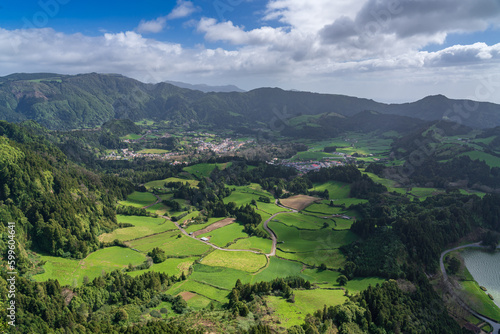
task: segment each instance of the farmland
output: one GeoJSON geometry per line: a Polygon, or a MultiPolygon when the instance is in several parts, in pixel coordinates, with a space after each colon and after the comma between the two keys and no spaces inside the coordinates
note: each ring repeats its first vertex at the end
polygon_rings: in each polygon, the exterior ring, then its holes
{"type": "MultiPolygon", "coordinates": [[[[220,169],[226,168],[229,164],[198,164],[187,167],[176,177],[147,182],[146,188],[157,193],[160,199],[179,202],[179,211],[174,211],[164,203],[154,204],[158,198],[150,192],[134,192],[119,204],[140,208],[152,205],[147,211],[172,216],[183,215],[178,222],[185,234],[167,217],[153,218],[153,217],[117,215],[117,222],[127,226],[99,236],[99,240],[106,242],[121,241],[129,248],[110,247],[97,251],[81,261],[43,256],[45,273],[33,277],[39,282],[58,275],[63,284],[81,285],[84,277],[94,278],[106,271],[117,269],[123,270],[130,264],[136,266],[146,261],[148,252],[157,247],[164,251],[167,259],[160,263],[154,263],[147,269],[129,271],[129,275],[134,276],[153,271],[179,277],[183,273],[187,278],[170,286],[166,293],[181,296],[193,310],[206,308],[211,302],[221,305],[227,302],[227,295],[238,278],[244,283],[253,283],[272,280],[278,277],[299,276],[310,281],[316,289],[295,291],[296,301],[293,305],[278,297],[267,297],[269,305],[276,310],[275,314],[285,327],[300,323],[306,314],[312,312],[326,304],[337,304],[346,300],[343,290],[330,290],[322,288],[339,288],[337,280],[346,257],[338,249],[358,239],[349,229],[354,220],[340,217],[345,214],[355,218],[356,213],[346,209],[349,205],[366,201],[349,197],[350,184],[339,182],[314,183],[312,191],[328,191],[335,205],[331,205],[329,200],[322,200],[314,196],[298,195],[279,200],[289,209],[276,205],[274,195],[256,183],[240,186],[226,185],[232,192],[222,199],[223,203],[234,202],[238,207],[250,204],[261,217],[261,224],[255,227],[263,232],[262,222],[277,214],[269,223],[269,227],[276,233],[278,242],[275,256],[266,257],[272,250],[272,239],[252,236],[244,232],[244,226],[233,218],[225,217],[207,217],[195,219],[201,213],[187,200],[173,197],[173,191],[164,185],[169,182],[186,182],[192,187],[196,187],[202,178],[207,178],[216,167],[220,169]],[[210,244],[229,249],[225,250],[214,249],[210,244]],[[209,245],[201,241],[202,237],[209,238],[209,245]],[[324,264],[327,269],[319,271],[318,267],[324,264]]],[[[354,293],[371,284],[383,281],[377,278],[349,281],[346,287],[354,293]]],[[[156,309],[164,307],[171,311],[168,303],[161,303],[156,309]]]]}
{"type": "Polygon", "coordinates": [[[110,242],[116,239],[122,241],[128,241],[134,239],[136,239],[154,234],[164,232],[171,230],[176,230],[175,226],[172,222],[162,218],[157,218],[133,216],[116,215],[119,223],[124,223],[133,225],[134,227],[120,228],[110,233],[103,234],[98,238],[104,242],[110,242]]]}

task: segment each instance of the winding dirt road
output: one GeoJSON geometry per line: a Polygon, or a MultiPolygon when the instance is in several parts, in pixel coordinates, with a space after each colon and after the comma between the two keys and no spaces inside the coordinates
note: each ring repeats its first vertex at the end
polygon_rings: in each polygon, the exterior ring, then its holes
{"type": "MultiPolygon", "coordinates": [[[[461,306],[476,317],[488,323],[493,329],[492,333],[496,334],[500,332],[500,323],[497,322],[478,313],[469,307],[455,292],[453,287],[448,278],[444,264],[444,259],[445,255],[453,251],[461,249],[470,247],[479,248],[486,248],[485,246],[481,246],[479,242],[477,243],[469,244],[449,249],[441,253],[440,261],[440,265],[441,271],[443,275],[443,279],[447,288],[449,292],[461,306]]],[[[500,249],[500,246],[496,247],[500,249]]]]}

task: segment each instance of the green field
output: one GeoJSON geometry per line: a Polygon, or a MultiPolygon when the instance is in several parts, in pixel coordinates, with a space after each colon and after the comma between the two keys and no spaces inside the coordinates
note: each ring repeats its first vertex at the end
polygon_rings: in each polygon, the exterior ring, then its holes
{"type": "Polygon", "coordinates": [[[244,271],[252,273],[257,271],[266,265],[267,261],[265,255],[261,255],[248,252],[233,252],[227,251],[215,250],[205,257],[202,261],[203,264],[208,266],[223,267],[244,271]]]}
{"type": "Polygon", "coordinates": [[[232,164],[230,163],[215,164],[201,163],[203,164],[198,164],[190,166],[183,168],[183,170],[191,174],[196,177],[209,177],[212,172],[215,168],[216,166],[221,170],[223,170],[232,164]]]}
{"type": "Polygon", "coordinates": [[[308,190],[321,191],[328,190],[330,199],[343,199],[349,197],[350,189],[350,185],[343,182],[333,181],[322,183],[314,183],[313,188],[308,190]]]}
{"type": "MultiPolygon", "coordinates": [[[[243,271],[226,267],[218,267],[210,266],[203,264],[194,264],[194,272],[190,275],[190,279],[194,280],[215,286],[223,289],[227,289],[229,294],[229,292],[235,284],[238,278],[244,283],[249,283],[253,276],[248,272],[243,271]]],[[[240,252],[236,253],[240,255],[240,252]]]]}
{"type": "Polygon", "coordinates": [[[207,237],[210,239],[210,243],[212,243],[220,247],[224,247],[235,240],[239,238],[249,238],[247,233],[243,232],[244,227],[237,223],[233,223],[226,226],[219,228],[208,233],[203,234],[196,236],[199,238],[203,237],[207,237]]]}
{"type": "Polygon", "coordinates": [[[308,151],[304,151],[306,152],[298,152],[295,156],[290,159],[292,161],[308,161],[310,160],[317,161],[327,157],[332,157],[334,156],[330,153],[322,152],[308,151]]]}
{"type": "Polygon", "coordinates": [[[126,242],[130,247],[138,250],[144,253],[150,252],[153,248],[158,247],[164,250],[168,256],[189,256],[200,255],[206,252],[211,247],[190,237],[183,235],[178,231],[173,231],[159,234],[127,242],[126,242]]]}
{"type": "Polygon", "coordinates": [[[146,192],[138,192],[136,191],[129,195],[125,201],[119,201],[119,204],[128,206],[132,206],[141,208],[149,205],[154,203],[158,200],[157,199],[152,193],[146,192]]]}
{"type": "Polygon", "coordinates": [[[198,257],[190,257],[188,258],[167,258],[164,262],[152,265],[149,269],[133,271],[128,273],[131,276],[137,276],[149,271],[161,272],[172,276],[174,275],[178,277],[183,271],[187,275],[190,267],[198,257]]]}
{"type": "Polygon", "coordinates": [[[170,230],[175,230],[177,229],[174,223],[168,220],[161,218],[157,218],[134,216],[117,215],[117,219],[119,223],[126,223],[134,225],[134,227],[119,228],[110,233],[103,234],[98,238],[104,242],[110,242],[116,239],[123,241],[127,241],[170,230]]]}
{"type": "Polygon", "coordinates": [[[328,290],[316,289],[314,290],[294,290],[295,298],[295,303],[290,303],[280,297],[271,296],[266,298],[270,306],[275,311],[274,316],[278,318],[281,325],[287,328],[296,325],[302,325],[307,314],[312,314],[316,311],[323,308],[324,305],[336,305],[344,303],[347,299],[343,290],[328,290]]]}
{"type": "Polygon", "coordinates": [[[212,300],[215,300],[221,303],[227,302],[228,291],[216,288],[212,286],[190,279],[185,281],[177,283],[173,286],[167,292],[168,294],[177,295],[183,291],[187,291],[195,293],[203,296],[212,300]]]}
{"type": "Polygon", "coordinates": [[[33,279],[39,282],[57,278],[61,285],[81,285],[86,275],[90,281],[99,276],[104,272],[109,272],[116,269],[125,269],[129,264],[138,265],[145,261],[146,258],[144,254],[139,253],[127,248],[117,247],[108,247],[89,254],[85,259],[80,260],[68,259],[58,257],[46,256],[41,256],[41,261],[48,261],[43,267],[45,270],[44,274],[34,275],[33,279]]]}
{"type": "Polygon", "coordinates": [[[300,230],[290,227],[278,222],[271,221],[269,225],[273,231],[277,234],[278,241],[284,241],[284,243],[279,243],[278,248],[287,252],[309,252],[315,250],[329,250],[338,248],[351,243],[357,239],[356,235],[350,231],[334,231],[328,228],[313,231],[307,230],[300,230]]]}
{"type": "Polygon", "coordinates": [[[298,229],[304,229],[317,230],[323,227],[326,222],[329,226],[331,223],[333,228],[333,221],[330,219],[324,219],[314,216],[307,215],[296,213],[283,213],[272,220],[274,221],[278,221],[290,227],[294,227],[298,229]]]}
{"type": "Polygon", "coordinates": [[[484,152],[475,150],[477,151],[473,151],[461,154],[460,156],[464,156],[464,155],[468,156],[473,160],[479,160],[483,161],[491,167],[500,167],[500,158],[484,152]]]}
{"type": "Polygon", "coordinates": [[[136,153],[141,154],[162,154],[169,153],[169,151],[168,150],[160,149],[144,149],[136,153]]]}
{"type": "Polygon", "coordinates": [[[272,241],[269,239],[264,239],[256,236],[252,236],[252,237],[241,239],[236,242],[228,247],[230,249],[247,249],[259,251],[266,254],[271,252],[272,245],[272,241]]]}
{"type": "Polygon", "coordinates": [[[190,183],[188,184],[192,187],[196,187],[198,185],[199,181],[195,180],[178,178],[174,177],[171,177],[166,179],[160,180],[151,181],[145,184],[146,188],[151,189],[149,188],[158,187],[163,188],[165,183],[173,182],[190,183]]]}
{"type": "Polygon", "coordinates": [[[324,263],[328,268],[335,268],[337,269],[341,267],[345,261],[345,257],[338,249],[324,250],[317,250],[306,252],[284,252],[278,249],[276,255],[282,258],[287,259],[293,261],[297,261],[312,266],[319,266],[324,263]]]}

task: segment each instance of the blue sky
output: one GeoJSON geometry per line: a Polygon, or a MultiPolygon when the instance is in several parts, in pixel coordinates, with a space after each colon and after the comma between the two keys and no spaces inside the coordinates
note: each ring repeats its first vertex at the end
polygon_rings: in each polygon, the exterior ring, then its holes
{"type": "Polygon", "coordinates": [[[66,0],[0,1],[0,76],[16,72],[53,72],[71,74],[90,72],[118,73],[148,82],[168,80],[218,85],[233,84],[248,90],[264,86],[360,96],[386,102],[413,101],[432,94],[443,94],[453,98],[467,98],[500,103],[500,0],[272,0],[126,1],[66,0]]]}

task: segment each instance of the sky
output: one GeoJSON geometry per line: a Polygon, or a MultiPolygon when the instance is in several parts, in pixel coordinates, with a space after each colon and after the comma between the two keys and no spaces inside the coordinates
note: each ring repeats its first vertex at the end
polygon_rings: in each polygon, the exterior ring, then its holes
{"type": "Polygon", "coordinates": [[[451,98],[462,98],[500,103],[500,0],[203,0],[191,1],[179,0],[107,1],[85,0],[0,0],[0,75],[22,72],[48,72],[71,74],[94,72],[103,73],[118,73],[147,83],[169,80],[198,84],[220,85],[233,84],[245,90],[268,87],[357,96],[391,103],[412,102],[429,95],[443,94],[451,98]]]}

